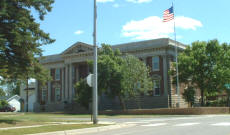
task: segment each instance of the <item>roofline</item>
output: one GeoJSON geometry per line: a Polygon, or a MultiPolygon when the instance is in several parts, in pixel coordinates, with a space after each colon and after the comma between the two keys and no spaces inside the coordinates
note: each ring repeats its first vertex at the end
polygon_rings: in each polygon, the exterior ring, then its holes
{"type": "Polygon", "coordinates": [[[62,52],[59,54],[63,54],[68,51],[75,47],[76,45],[80,44],[85,45],[89,47],[93,47],[94,46],[83,42],[77,42],[73,44],[62,52]]]}
{"type": "Polygon", "coordinates": [[[17,97],[20,99],[22,98],[18,95],[15,95],[6,100],[8,102],[14,98],[17,97]]]}

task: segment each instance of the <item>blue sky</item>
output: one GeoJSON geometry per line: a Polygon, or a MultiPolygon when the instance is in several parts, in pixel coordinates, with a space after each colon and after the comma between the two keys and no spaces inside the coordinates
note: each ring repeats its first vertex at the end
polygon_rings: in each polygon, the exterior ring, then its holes
{"type": "MultiPolygon", "coordinates": [[[[170,7],[174,1],[175,7],[176,29],[178,42],[179,41],[185,44],[190,44],[194,41],[201,40],[207,41],[213,39],[218,39],[221,43],[226,42],[230,43],[229,33],[230,29],[230,23],[229,10],[230,0],[149,0],[97,0],[98,13],[97,24],[97,39],[98,45],[105,43],[113,45],[122,43],[139,41],[164,37],[168,37],[173,39],[173,21],[166,23],[162,23],[162,19],[163,11],[170,7]]],[[[41,29],[50,34],[52,38],[56,39],[55,43],[41,47],[44,51],[43,55],[48,55],[60,53],[73,44],[79,41],[91,44],[93,43],[93,39],[92,35],[93,31],[93,0],[56,0],[54,4],[51,12],[46,15],[44,21],[37,20],[41,25],[41,29]]]]}

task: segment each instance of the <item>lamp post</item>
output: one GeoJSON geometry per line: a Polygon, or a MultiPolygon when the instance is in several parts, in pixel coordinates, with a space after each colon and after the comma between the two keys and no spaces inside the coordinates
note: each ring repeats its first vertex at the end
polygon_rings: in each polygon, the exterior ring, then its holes
{"type": "Polygon", "coordinates": [[[93,124],[97,124],[98,122],[97,116],[98,114],[98,106],[97,91],[97,52],[96,37],[96,25],[97,13],[96,0],[94,0],[94,25],[93,38],[94,54],[94,65],[93,63],[94,67],[93,72],[94,72],[93,81],[93,124]]]}

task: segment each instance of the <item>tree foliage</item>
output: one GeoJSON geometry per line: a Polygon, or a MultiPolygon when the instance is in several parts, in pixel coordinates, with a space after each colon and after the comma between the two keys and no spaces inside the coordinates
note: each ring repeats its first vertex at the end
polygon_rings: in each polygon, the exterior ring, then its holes
{"type": "Polygon", "coordinates": [[[190,82],[196,87],[200,89],[201,93],[201,104],[204,105],[204,99],[205,93],[221,92],[221,91],[226,89],[223,85],[230,82],[230,46],[226,43],[221,44],[216,40],[211,40],[207,42],[201,41],[193,42],[192,45],[187,47],[178,57],[179,77],[181,82],[187,83],[190,82]]]}
{"type": "Polygon", "coordinates": [[[88,109],[89,109],[89,103],[93,102],[92,101],[92,88],[88,86],[88,83],[87,85],[86,80],[82,79],[77,83],[75,84],[76,92],[75,101],[77,102],[84,107],[88,109]]]}
{"type": "MultiPolygon", "coordinates": [[[[128,55],[124,57],[122,56],[120,51],[118,50],[112,50],[111,46],[110,46],[106,44],[102,44],[102,48],[99,50],[98,63],[98,89],[100,96],[103,92],[104,93],[110,97],[112,98],[117,97],[120,99],[121,106],[122,106],[124,110],[126,108],[125,103],[125,99],[132,97],[136,97],[137,95],[142,93],[146,93],[146,91],[152,89],[152,81],[149,75],[149,71],[145,64],[142,62],[137,58],[133,56],[128,55]]],[[[84,86],[88,84],[84,83],[80,81],[77,85],[76,89],[85,93],[78,94],[77,96],[79,99],[84,97],[84,94],[87,94],[87,96],[91,96],[91,92],[90,94],[88,90],[88,87],[84,86]]],[[[92,61],[89,61],[89,64],[91,68],[92,66],[92,61]]],[[[87,97],[86,101],[92,98],[87,97]]]]}
{"type": "Polygon", "coordinates": [[[2,97],[6,95],[5,91],[1,88],[0,89],[0,97],[2,97]]]}
{"type": "Polygon", "coordinates": [[[1,0],[0,3],[0,64],[1,62],[0,69],[0,76],[7,79],[17,78],[24,79],[29,77],[33,77],[37,79],[44,79],[42,75],[47,75],[47,72],[39,63],[38,57],[42,55],[42,51],[40,47],[47,44],[54,42],[54,40],[50,38],[48,33],[46,33],[40,29],[40,24],[36,23],[34,18],[31,12],[31,9],[34,9],[39,15],[40,20],[43,20],[46,13],[51,11],[51,5],[55,0],[1,0]]]}
{"type": "Polygon", "coordinates": [[[188,88],[184,90],[183,94],[183,98],[190,104],[191,107],[194,103],[195,99],[195,91],[193,87],[189,86],[188,88]]]}

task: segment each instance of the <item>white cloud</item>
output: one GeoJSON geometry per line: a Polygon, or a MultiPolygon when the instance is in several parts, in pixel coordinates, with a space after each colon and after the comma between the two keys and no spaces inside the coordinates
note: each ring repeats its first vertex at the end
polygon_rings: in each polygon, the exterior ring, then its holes
{"type": "Polygon", "coordinates": [[[145,3],[153,1],[151,0],[126,0],[127,2],[138,3],[145,3]]]}
{"type": "Polygon", "coordinates": [[[102,3],[110,2],[114,2],[114,0],[96,0],[97,2],[102,3]]]}
{"type": "MultiPolygon", "coordinates": [[[[137,21],[133,20],[125,24],[122,28],[122,35],[126,37],[131,37],[132,39],[139,40],[155,39],[158,38],[169,37],[174,31],[174,25],[173,20],[168,22],[162,22],[162,18],[161,18],[157,16],[151,16],[141,20],[137,21]]],[[[180,16],[175,18],[176,23],[176,27],[179,28],[189,30],[195,30],[198,28],[196,27],[201,27],[203,26],[201,22],[197,20],[188,17],[180,16]]]]}
{"type": "Polygon", "coordinates": [[[79,35],[85,32],[81,30],[76,30],[78,31],[74,32],[76,35],[79,35]]]}
{"type": "Polygon", "coordinates": [[[121,6],[120,5],[116,3],[117,4],[113,4],[113,7],[117,8],[121,6]]]}

